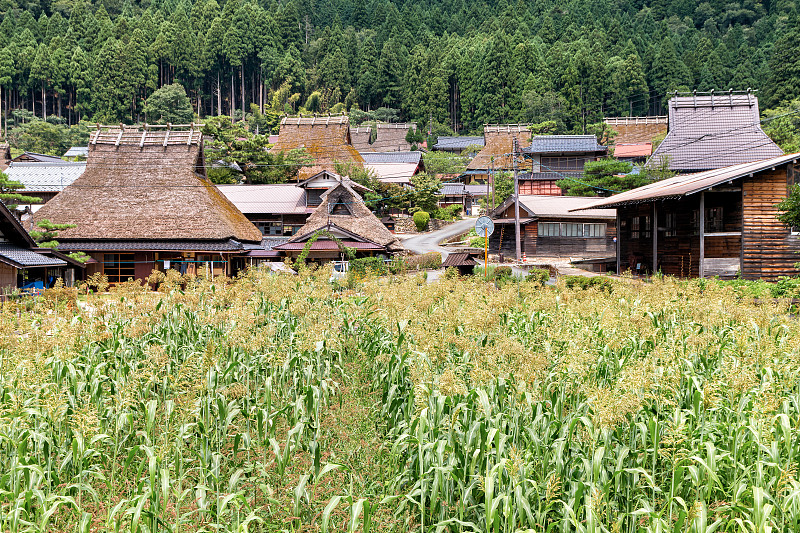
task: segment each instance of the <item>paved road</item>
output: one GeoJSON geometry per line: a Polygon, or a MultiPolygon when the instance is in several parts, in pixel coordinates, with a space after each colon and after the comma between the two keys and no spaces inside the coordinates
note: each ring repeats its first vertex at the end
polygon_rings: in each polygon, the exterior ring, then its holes
{"type": "Polygon", "coordinates": [[[422,254],[432,252],[440,252],[445,259],[450,252],[445,248],[438,245],[439,243],[453,236],[468,232],[474,226],[476,218],[467,218],[456,222],[440,230],[418,235],[404,239],[402,243],[405,248],[413,253],[422,254]]]}

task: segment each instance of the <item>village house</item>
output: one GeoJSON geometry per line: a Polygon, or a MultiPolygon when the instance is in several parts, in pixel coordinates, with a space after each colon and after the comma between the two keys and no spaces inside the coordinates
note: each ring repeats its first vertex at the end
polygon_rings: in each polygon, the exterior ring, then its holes
{"type": "Polygon", "coordinates": [[[365,152],[361,153],[365,163],[365,168],[373,172],[376,178],[383,183],[391,183],[403,186],[412,186],[412,176],[424,172],[425,167],[421,151],[390,151],[388,152],[365,152]]]}
{"type": "Polygon", "coordinates": [[[130,279],[145,279],[154,270],[176,269],[182,273],[234,274],[231,257],[244,253],[245,245],[260,245],[262,233],[206,178],[202,135],[198,124],[184,127],[149,127],[145,130],[115,126],[99,127],[90,137],[88,158],[85,172],[33,215],[36,220],[48,219],[53,222],[75,224],[75,228],[59,232],[60,251],[84,251],[97,262],[88,267],[88,274],[100,272],[106,275],[111,283],[120,283],[130,279]]]}
{"type": "Polygon", "coordinates": [[[531,140],[531,144],[522,149],[522,154],[529,163],[530,172],[522,174],[519,178],[519,186],[520,194],[535,195],[562,195],[563,191],[557,185],[557,181],[570,178],[579,179],[583,176],[585,162],[598,160],[607,154],[607,147],[599,145],[594,135],[537,135],[531,140]]]}
{"type": "Polygon", "coordinates": [[[440,191],[440,198],[437,205],[442,208],[449,207],[453,205],[460,205],[464,214],[468,215],[477,214],[477,210],[479,206],[479,199],[487,197],[487,186],[482,184],[466,184],[455,181],[444,183],[440,191]]]}
{"type": "Polygon", "coordinates": [[[531,163],[512,156],[521,147],[527,145],[531,140],[530,124],[488,124],[483,126],[485,143],[483,149],[469,162],[465,173],[468,177],[469,183],[490,181],[490,175],[500,172],[512,172],[515,168],[521,171],[531,170],[531,163]]]}
{"type": "Polygon", "coordinates": [[[660,166],[666,164],[670,170],[683,174],[706,171],[743,163],[761,160],[782,155],[783,151],[767,136],[760,126],[758,99],[749,91],[742,93],[733,92],[715,93],[700,94],[691,93],[669,99],[669,132],[648,161],[648,166],[660,166]]]}
{"type": "Polygon", "coordinates": [[[779,211],[775,206],[785,198],[789,187],[800,182],[800,154],[790,154],[754,162],[749,162],[689,175],[677,176],[609,197],[593,201],[577,209],[615,209],[620,236],[617,245],[618,271],[630,270],[636,273],[651,273],[655,271],[679,277],[698,277],[718,276],[729,278],[740,275],[746,279],[774,280],[781,276],[795,275],[800,247],[800,234],[782,224],[777,218],[779,211]]]}
{"type": "Polygon", "coordinates": [[[22,162],[45,163],[57,163],[65,161],[59,157],[46,154],[41,154],[33,152],[28,152],[26,151],[18,156],[11,159],[11,162],[22,162]]]}
{"type": "MultiPolygon", "coordinates": [[[[519,195],[521,241],[521,252],[530,257],[552,257],[581,259],[613,257],[616,251],[614,241],[616,234],[615,213],[613,209],[592,209],[576,212],[572,210],[584,207],[593,202],[596,198],[565,196],[537,195],[519,195]]],[[[514,200],[512,195],[489,214],[495,223],[495,230],[489,240],[489,253],[500,253],[511,257],[516,253],[514,200]]]]}
{"type": "Polygon", "coordinates": [[[364,160],[352,144],[350,134],[349,119],[346,115],[340,116],[286,117],[282,119],[278,136],[270,151],[279,152],[300,149],[305,149],[311,157],[313,161],[311,166],[301,169],[299,176],[301,180],[306,179],[323,170],[335,171],[335,163],[352,164],[363,166],[364,160]]]}
{"type": "Polygon", "coordinates": [[[667,134],[668,128],[668,116],[651,116],[635,117],[631,116],[629,117],[606,117],[602,120],[616,134],[613,139],[615,145],[633,145],[651,143],[667,134]]]}
{"type": "Polygon", "coordinates": [[[76,280],[82,278],[83,265],[57,251],[47,248],[39,248],[20,222],[1,201],[0,203],[0,290],[17,288],[32,289],[40,289],[52,287],[56,280],[61,278],[67,286],[73,286],[76,280]]]}
{"type": "Polygon", "coordinates": [[[357,256],[391,255],[403,250],[402,244],[369,209],[354,189],[352,181],[344,179],[323,194],[321,204],[316,208],[302,228],[284,244],[277,245],[273,249],[278,250],[293,258],[299,256],[309,241],[314,240],[310,245],[308,259],[312,261],[322,262],[345,259],[343,247],[355,248],[357,256]]]}
{"type": "Polygon", "coordinates": [[[24,185],[24,189],[19,191],[21,194],[41,199],[41,201],[33,204],[20,204],[20,206],[27,207],[30,211],[34,212],[82,175],[86,167],[86,162],[70,162],[59,159],[55,161],[36,162],[24,161],[12,161],[5,172],[10,180],[19,182],[24,185]]]}
{"type": "Polygon", "coordinates": [[[460,154],[465,150],[469,148],[480,147],[473,156],[474,157],[481,148],[485,146],[485,140],[483,136],[439,136],[436,143],[432,147],[434,151],[440,151],[449,152],[455,154],[460,154]]]}

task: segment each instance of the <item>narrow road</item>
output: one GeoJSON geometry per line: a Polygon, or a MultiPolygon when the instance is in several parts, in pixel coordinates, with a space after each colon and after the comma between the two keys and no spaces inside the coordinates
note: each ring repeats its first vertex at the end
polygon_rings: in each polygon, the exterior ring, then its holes
{"type": "Polygon", "coordinates": [[[450,253],[446,248],[439,246],[439,243],[451,237],[467,232],[475,225],[475,218],[467,218],[456,222],[440,230],[414,236],[403,240],[401,244],[409,251],[418,254],[422,254],[432,252],[438,252],[442,254],[443,260],[450,253]]]}

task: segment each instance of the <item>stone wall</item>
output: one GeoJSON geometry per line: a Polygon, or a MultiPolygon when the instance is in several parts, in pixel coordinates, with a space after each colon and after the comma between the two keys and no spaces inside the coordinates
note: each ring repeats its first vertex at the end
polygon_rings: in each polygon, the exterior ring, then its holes
{"type": "MultiPolygon", "coordinates": [[[[411,217],[405,218],[397,218],[395,225],[395,233],[419,233],[416,229],[416,227],[411,217]]],[[[439,230],[455,222],[453,221],[447,221],[435,219],[430,219],[426,232],[439,230]]]]}

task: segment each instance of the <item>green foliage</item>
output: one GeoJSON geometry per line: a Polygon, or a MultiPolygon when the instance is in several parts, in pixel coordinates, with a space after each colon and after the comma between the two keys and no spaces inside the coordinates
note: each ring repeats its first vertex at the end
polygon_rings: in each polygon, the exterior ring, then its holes
{"type": "Polygon", "coordinates": [[[147,100],[147,102],[143,109],[148,122],[158,124],[188,124],[194,122],[194,111],[184,88],[181,84],[175,83],[168,85],[164,85],[153,93],[147,100]]]}
{"type": "Polygon", "coordinates": [[[548,270],[534,267],[529,269],[525,280],[529,282],[544,286],[550,278],[550,274],[548,270]]]}
{"type": "Polygon", "coordinates": [[[428,212],[433,212],[437,209],[439,200],[441,197],[440,193],[442,186],[441,180],[433,175],[426,173],[421,173],[413,176],[411,180],[414,187],[413,203],[417,207],[428,212]]]}
{"type": "Polygon", "coordinates": [[[33,230],[29,232],[31,236],[37,243],[41,247],[56,249],[59,244],[57,240],[58,232],[67,229],[75,228],[76,224],[61,224],[53,223],[47,219],[42,219],[36,223],[37,230],[33,230]]]}
{"type": "Polygon", "coordinates": [[[26,195],[21,192],[24,188],[24,184],[18,181],[10,180],[7,174],[0,172],[0,202],[6,204],[10,209],[14,209],[18,203],[41,203],[41,198],[26,195]]]}
{"type": "Polygon", "coordinates": [[[795,98],[788,104],[771,109],[763,110],[763,116],[762,127],[766,134],[787,153],[793,153],[800,152],[800,111],[800,99],[795,98]]]}
{"type": "Polygon", "coordinates": [[[247,130],[242,122],[232,123],[229,117],[221,116],[208,119],[203,130],[204,134],[214,138],[208,145],[207,159],[211,162],[218,160],[226,164],[228,169],[218,169],[213,173],[209,173],[209,178],[216,183],[232,183],[241,182],[253,184],[272,183],[285,183],[296,178],[300,168],[310,163],[311,159],[304,150],[293,150],[286,152],[273,153],[266,151],[269,146],[268,135],[260,134],[256,135],[247,130]]]}
{"type": "Polygon", "coordinates": [[[461,204],[456,204],[441,208],[437,208],[434,212],[432,218],[440,220],[451,221],[460,219],[460,215],[463,208],[461,204]]]}
{"type": "Polygon", "coordinates": [[[425,167],[425,172],[431,175],[454,174],[458,175],[463,173],[466,169],[466,167],[470,160],[469,156],[464,156],[443,151],[430,151],[423,153],[422,157],[425,167]]]}
{"type": "Polygon", "coordinates": [[[421,232],[426,230],[428,226],[430,219],[430,214],[424,211],[417,211],[413,216],[413,220],[416,227],[417,231],[421,232]]]}
{"type": "Polygon", "coordinates": [[[776,205],[776,208],[782,212],[776,218],[789,227],[800,227],[800,186],[794,184],[790,189],[786,198],[776,205]]]}
{"type": "Polygon", "coordinates": [[[389,271],[382,257],[364,257],[362,258],[356,258],[349,261],[349,274],[361,277],[369,275],[386,275],[389,271]]]}
{"type": "Polygon", "coordinates": [[[293,265],[296,270],[298,270],[305,266],[305,262],[309,255],[313,245],[320,237],[324,237],[336,243],[341,253],[344,254],[346,260],[351,260],[355,259],[356,249],[345,246],[340,238],[327,230],[318,230],[308,239],[293,265]]]}
{"type": "Polygon", "coordinates": [[[29,115],[17,113],[15,122],[19,123],[9,130],[8,140],[11,145],[21,150],[26,151],[60,156],[72,146],[86,146],[89,136],[89,129],[86,123],[70,126],[44,121],[29,115]]]}
{"type": "Polygon", "coordinates": [[[565,276],[562,278],[567,288],[584,290],[595,289],[609,293],[613,291],[614,284],[610,279],[600,276],[587,277],[589,276],[573,275],[575,276],[565,276]]]}
{"type": "Polygon", "coordinates": [[[508,266],[499,266],[494,269],[492,276],[495,280],[502,280],[508,278],[513,278],[513,273],[512,268],[508,266]]]}

